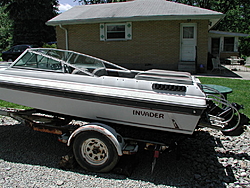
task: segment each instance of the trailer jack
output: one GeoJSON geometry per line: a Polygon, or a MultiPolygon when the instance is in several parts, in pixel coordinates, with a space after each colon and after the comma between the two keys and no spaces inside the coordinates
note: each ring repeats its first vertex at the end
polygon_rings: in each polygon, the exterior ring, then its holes
{"type": "Polygon", "coordinates": [[[155,147],[153,160],[151,169],[151,173],[152,175],[156,164],[156,160],[159,158],[160,152],[160,147],[161,146],[157,145],[155,147]]]}

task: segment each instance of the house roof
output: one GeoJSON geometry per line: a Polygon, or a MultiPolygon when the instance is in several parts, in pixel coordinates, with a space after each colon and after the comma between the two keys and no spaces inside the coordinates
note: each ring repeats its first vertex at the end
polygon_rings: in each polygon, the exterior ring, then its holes
{"type": "Polygon", "coordinates": [[[53,25],[51,26],[62,25],[82,24],[89,23],[100,23],[111,22],[134,21],[139,21],[162,20],[176,20],[199,19],[205,19],[209,20],[214,24],[224,17],[222,13],[210,10],[192,6],[182,4],[164,0],[134,0],[134,1],[100,4],[84,5],[76,6],[69,10],[53,18],[47,22],[47,25],[53,25]]]}
{"type": "Polygon", "coordinates": [[[222,31],[210,30],[209,33],[209,35],[214,36],[224,36],[239,37],[250,37],[250,34],[239,33],[231,32],[222,31]]]}

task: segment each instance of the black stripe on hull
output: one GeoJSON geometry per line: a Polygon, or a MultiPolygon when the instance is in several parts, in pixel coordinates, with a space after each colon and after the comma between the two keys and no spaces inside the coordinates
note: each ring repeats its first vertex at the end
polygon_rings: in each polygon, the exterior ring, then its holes
{"type": "Polygon", "coordinates": [[[158,128],[160,131],[161,129],[168,130],[182,131],[182,132],[184,131],[190,133],[194,132],[192,131],[183,129],[179,129],[163,126],[153,125],[152,127],[152,124],[146,124],[133,122],[129,121],[125,121],[113,119],[102,117],[97,117],[97,118],[102,120],[105,121],[113,122],[117,123],[118,120],[120,125],[122,123],[123,123],[136,126],[139,127],[144,126],[145,129],[145,127],[150,128],[152,128],[150,129],[155,128],[153,129],[158,128]]]}
{"type": "Polygon", "coordinates": [[[0,87],[4,88],[9,89],[27,92],[45,95],[58,97],[74,99],[78,100],[89,101],[108,104],[138,108],[142,108],[150,110],[155,110],[174,113],[178,113],[197,116],[200,116],[203,111],[206,108],[202,107],[193,107],[189,106],[181,105],[168,104],[159,102],[151,101],[146,101],[135,99],[130,99],[122,97],[106,96],[105,95],[91,94],[83,92],[63,90],[61,89],[48,88],[37,86],[31,86],[14,83],[12,83],[0,82],[0,87]]]}

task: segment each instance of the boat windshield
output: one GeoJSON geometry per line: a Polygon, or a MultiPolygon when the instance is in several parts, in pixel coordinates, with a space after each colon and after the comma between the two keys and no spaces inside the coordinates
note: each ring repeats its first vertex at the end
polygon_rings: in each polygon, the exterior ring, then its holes
{"type": "Polygon", "coordinates": [[[129,70],[114,64],[98,58],[84,54],[79,53],[67,50],[63,50],[46,48],[36,48],[32,49],[27,49],[10,67],[17,68],[36,69],[49,71],[53,71],[74,74],[79,74],[93,76],[101,76],[97,74],[104,74],[102,73],[108,70],[125,71],[131,72],[129,70]]]}

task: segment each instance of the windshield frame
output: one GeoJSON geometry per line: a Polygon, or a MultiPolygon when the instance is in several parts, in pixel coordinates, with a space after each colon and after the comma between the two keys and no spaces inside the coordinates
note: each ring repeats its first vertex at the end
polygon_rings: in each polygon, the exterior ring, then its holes
{"type": "Polygon", "coordinates": [[[102,68],[106,70],[112,71],[123,72],[130,72],[132,71],[123,67],[107,61],[103,60],[99,58],[81,53],[68,50],[57,49],[51,48],[28,48],[11,64],[9,68],[14,68],[29,69],[41,71],[48,71],[66,73],[73,73],[66,71],[67,67],[71,67],[71,69],[77,70],[81,72],[85,75],[92,76],[96,76],[92,73],[96,69],[102,68]],[[35,67],[26,66],[33,54],[37,56],[42,56],[42,58],[35,63],[39,63],[43,57],[44,58],[46,58],[48,62],[49,60],[59,62],[57,63],[61,65],[61,69],[55,70],[47,68],[46,69],[42,69],[38,67],[39,66],[35,67]],[[17,64],[20,63],[27,53],[31,53],[32,55],[21,65],[17,64]],[[85,58],[86,62],[76,62],[79,57],[83,59],[85,58]],[[71,63],[72,58],[74,63],[71,63]],[[87,62],[87,58],[89,61],[91,62],[87,62]],[[107,67],[111,67],[112,68],[107,68],[107,67]],[[74,55],[75,58],[73,58],[74,55]]]}

